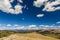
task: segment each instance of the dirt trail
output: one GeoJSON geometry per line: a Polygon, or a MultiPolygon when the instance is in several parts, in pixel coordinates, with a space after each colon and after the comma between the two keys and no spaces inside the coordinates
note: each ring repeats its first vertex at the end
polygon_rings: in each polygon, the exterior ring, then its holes
{"type": "Polygon", "coordinates": [[[32,33],[28,33],[30,34],[13,34],[7,37],[0,38],[0,40],[59,40],[57,39],[50,37],[45,36],[40,34],[32,33]]]}

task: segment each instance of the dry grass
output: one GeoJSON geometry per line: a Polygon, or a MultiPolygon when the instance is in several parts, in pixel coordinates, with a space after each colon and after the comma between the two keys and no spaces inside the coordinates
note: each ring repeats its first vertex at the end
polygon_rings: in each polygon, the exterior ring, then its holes
{"type": "Polygon", "coordinates": [[[33,33],[21,34],[23,33],[18,33],[10,35],[11,36],[1,38],[0,40],[58,40],[58,39],[50,37],[44,36],[40,34],[38,34],[34,32],[33,33]]]}

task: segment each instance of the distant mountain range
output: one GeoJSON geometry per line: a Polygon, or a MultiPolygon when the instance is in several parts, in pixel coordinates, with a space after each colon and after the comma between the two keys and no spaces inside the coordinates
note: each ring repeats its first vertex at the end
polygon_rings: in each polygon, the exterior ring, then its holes
{"type": "Polygon", "coordinates": [[[16,29],[14,30],[9,30],[7,31],[18,32],[23,32],[21,33],[26,32],[24,33],[29,32],[41,32],[39,33],[44,32],[55,33],[60,33],[60,29],[19,29],[21,30],[16,29]]]}

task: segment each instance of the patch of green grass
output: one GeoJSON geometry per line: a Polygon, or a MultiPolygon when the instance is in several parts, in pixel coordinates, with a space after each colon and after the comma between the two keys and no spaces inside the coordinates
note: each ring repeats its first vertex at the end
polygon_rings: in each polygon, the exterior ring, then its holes
{"type": "Polygon", "coordinates": [[[14,33],[15,32],[5,31],[0,31],[0,38],[8,36],[14,33]]]}

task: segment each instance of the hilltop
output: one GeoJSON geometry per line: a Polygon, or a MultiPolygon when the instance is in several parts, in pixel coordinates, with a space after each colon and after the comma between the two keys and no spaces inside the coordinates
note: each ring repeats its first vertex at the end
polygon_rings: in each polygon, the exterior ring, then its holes
{"type": "Polygon", "coordinates": [[[13,34],[9,36],[1,38],[0,40],[58,40],[58,39],[46,36],[40,34],[34,33],[29,33],[25,34],[13,34]]]}
{"type": "Polygon", "coordinates": [[[54,29],[42,29],[38,30],[21,30],[20,31],[18,30],[13,31],[15,30],[0,30],[0,40],[60,40],[60,30],[54,29]]]}

